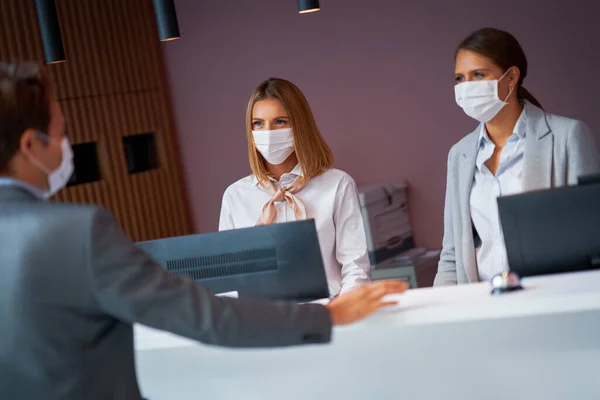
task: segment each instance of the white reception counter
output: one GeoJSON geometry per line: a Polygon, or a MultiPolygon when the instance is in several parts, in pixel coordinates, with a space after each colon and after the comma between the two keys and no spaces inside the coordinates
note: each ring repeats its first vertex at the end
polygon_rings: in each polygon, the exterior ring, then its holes
{"type": "Polygon", "coordinates": [[[486,283],[440,288],[415,289],[398,296],[399,305],[351,326],[335,328],[332,344],[273,349],[245,350],[212,347],[141,326],[135,326],[136,363],[142,394],[150,400],[206,399],[241,400],[299,399],[308,400],[333,399],[356,400],[415,399],[544,399],[600,400],[600,271],[582,273],[523,279],[525,290],[494,296],[490,295],[490,286],[486,283]]]}

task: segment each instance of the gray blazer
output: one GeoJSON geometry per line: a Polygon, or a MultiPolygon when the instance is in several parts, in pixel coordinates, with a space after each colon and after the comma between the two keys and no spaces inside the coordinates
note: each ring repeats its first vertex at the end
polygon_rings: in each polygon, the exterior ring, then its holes
{"type": "MultiPolygon", "coordinates": [[[[593,173],[600,172],[600,154],[590,130],[583,122],[547,113],[526,101],[525,110],[527,115],[523,175],[523,186],[525,191],[529,191],[576,184],[578,176],[593,173]]],[[[446,285],[479,282],[475,254],[475,242],[469,200],[476,167],[475,163],[479,145],[478,139],[481,125],[475,130],[452,147],[448,157],[443,246],[434,285],[446,285]]]]}
{"type": "MultiPolygon", "coordinates": [[[[135,247],[108,213],[95,207],[42,202],[25,190],[15,187],[0,187],[0,377],[0,399],[50,400],[85,399],[140,399],[135,370],[132,323],[137,322],[213,345],[242,347],[281,346],[329,342],[331,333],[331,320],[326,308],[317,304],[267,303],[215,297],[193,281],[170,275],[135,247]]],[[[203,387],[199,382],[199,397],[203,387]]]]}

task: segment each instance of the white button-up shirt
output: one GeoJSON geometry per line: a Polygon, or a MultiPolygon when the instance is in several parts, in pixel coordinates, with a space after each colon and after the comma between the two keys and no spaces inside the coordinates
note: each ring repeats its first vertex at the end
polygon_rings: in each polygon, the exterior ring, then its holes
{"type": "Polygon", "coordinates": [[[491,172],[484,163],[493,155],[495,146],[489,137],[484,123],[481,125],[480,138],[480,146],[476,161],[476,170],[470,197],[471,218],[475,229],[481,241],[481,245],[476,250],[476,257],[479,276],[480,281],[489,281],[495,274],[509,270],[505,244],[498,211],[497,197],[523,192],[522,179],[525,140],[526,116],[524,108],[513,130],[513,135],[509,138],[501,153],[499,166],[495,176],[491,172]]]}
{"type": "MultiPolygon", "coordinates": [[[[314,219],[320,244],[330,295],[336,295],[354,288],[370,280],[369,275],[370,267],[365,234],[356,185],[353,179],[343,171],[332,169],[312,179],[295,196],[305,204],[307,219],[314,219]]],[[[239,229],[255,226],[266,202],[270,201],[271,195],[258,187],[258,179],[252,175],[233,183],[225,192],[222,203],[219,230],[239,229]]],[[[294,211],[284,202],[276,202],[277,212],[276,223],[295,221],[294,211]]],[[[297,176],[303,176],[300,167],[296,166],[291,172],[282,175],[279,182],[273,181],[277,187],[290,185],[297,176]]]]}

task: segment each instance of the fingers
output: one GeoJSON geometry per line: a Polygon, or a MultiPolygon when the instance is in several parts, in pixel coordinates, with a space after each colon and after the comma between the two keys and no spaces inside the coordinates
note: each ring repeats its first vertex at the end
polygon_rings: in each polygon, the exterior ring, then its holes
{"type": "Polygon", "coordinates": [[[369,288],[369,292],[367,295],[368,299],[377,300],[389,294],[397,294],[402,293],[408,289],[408,283],[404,281],[396,280],[390,280],[386,281],[379,281],[371,284],[369,288]]]}
{"type": "Polygon", "coordinates": [[[387,301],[385,302],[381,302],[377,305],[376,310],[389,307],[396,306],[398,305],[398,302],[392,301],[387,301]]]}
{"type": "Polygon", "coordinates": [[[393,301],[388,301],[384,302],[370,302],[364,310],[364,313],[362,317],[363,318],[376,312],[383,308],[394,306],[397,306],[397,302],[393,301]]]}
{"type": "Polygon", "coordinates": [[[394,301],[385,301],[387,302],[382,302],[372,303],[370,309],[369,314],[375,313],[376,312],[380,309],[399,305],[398,304],[398,303],[394,301]]]}
{"type": "Polygon", "coordinates": [[[384,280],[373,283],[378,286],[376,287],[382,288],[388,293],[401,293],[405,291],[408,287],[408,283],[406,281],[398,280],[384,280]]]}
{"type": "Polygon", "coordinates": [[[386,280],[384,281],[379,281],[364,285],[346,294],[341,295],[331,300],[326,307],[329,309],[332,316],[332,320],[335,325],[343,325],[357,321],[383,308],[397,305],[397,301],[381,301],[386,295],[402,293],[407,290],[409,286],[407,282],[398,280],[386,280]]]}

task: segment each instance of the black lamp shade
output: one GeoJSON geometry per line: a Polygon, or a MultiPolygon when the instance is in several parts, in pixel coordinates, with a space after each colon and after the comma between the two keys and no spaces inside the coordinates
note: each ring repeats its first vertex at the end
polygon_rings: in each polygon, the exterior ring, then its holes
{"type": "Polygon", "coordinates": [[[56,63],[65,61],[65,55],[63,46],[61,33],[55,2],[55,0],[36,0],[35,2],[42,41],[45,59],[47,63],[56,63]]]}
{"type": "Polygon", "coordinates": [[[174,0],[154,0],[154,6],[156,14],[159,33],[160,40],[163,41],[178,39],[180,35],[175,7],[174,0]]]}
{"type": "Polygon", "coordinates": [[[298,12],[301,13],[308,13],[318,11],[320,10],[319,0],[297,0],[298,8],[298,12]]]}

